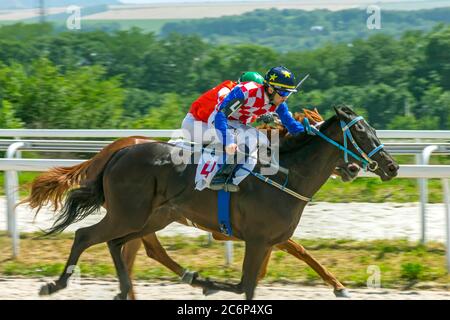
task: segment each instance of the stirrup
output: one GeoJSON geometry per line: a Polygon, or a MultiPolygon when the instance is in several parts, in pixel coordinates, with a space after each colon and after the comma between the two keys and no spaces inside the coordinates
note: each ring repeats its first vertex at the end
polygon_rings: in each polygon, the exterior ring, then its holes
{"type": "Polygon", "coordinates": [[[229,192],[238,192],[240,190],[239,186],[231,183],[226,183],[224,187],[224,191],[229,192]]]}
{"type": "Polygon", "coordinates": [[[218,191],[222,190],[226,192],[237,192],[240,190],[239,186],[231,183],[220,183],[216,184],[211,184],[209,187],[209,189],[216,191],[218,191]]]}
{"type": "Polygon", "coordinates": [[[210,184],[209,189],[216,191],[223,190],[225,189],[225,184],[226,186],[225,182],[222,183],[210,184]]]}
{"type": "Polygon", "coordinates": [[[226,177],[222,176],[223,177],[217,177],[216,181],[218,182],[211,181],[209,188],[210,189],[216,191],[223,190],[227,192],[238,192],[240,187],[232,183],[230,177],[226,177]]]}

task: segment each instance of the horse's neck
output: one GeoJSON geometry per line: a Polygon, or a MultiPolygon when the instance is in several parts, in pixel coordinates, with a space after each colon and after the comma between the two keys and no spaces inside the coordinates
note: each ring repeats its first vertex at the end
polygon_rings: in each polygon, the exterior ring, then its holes
{"type": "MultiPolygon", "coordinates": [[[[312,197],[328,179],[336,166],[342,151],[318,136],[315,136],[299,150],[290,154],[285,154],[289,164],[288,167],[293,174],[293,179],[290,179],[293,189],[305,196],[312,197]]],[[[334,121],[323,133],[328,137],[341,144],[342,144],[342,132],[337,121],[334,121]]]]}

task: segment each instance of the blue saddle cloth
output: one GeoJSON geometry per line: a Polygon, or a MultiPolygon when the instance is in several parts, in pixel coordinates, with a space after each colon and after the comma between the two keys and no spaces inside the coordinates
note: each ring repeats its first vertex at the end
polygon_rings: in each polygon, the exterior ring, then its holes
{"type": "Polygon", "coordinates": [[[222,190],[218,191],[218,218],[220,230],[222,233],[228,236],[232,236],[232,231],[230,217],[230,192],[226,192],[226,191],[222,190]]]}

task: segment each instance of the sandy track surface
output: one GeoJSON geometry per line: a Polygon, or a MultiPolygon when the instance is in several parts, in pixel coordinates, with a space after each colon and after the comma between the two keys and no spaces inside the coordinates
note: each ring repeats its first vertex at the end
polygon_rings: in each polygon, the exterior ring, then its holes
{"type": "MultiPolygon", "coordinates": [[[[77,299],[86,300],[110,300],[118,293],[118,285],[117,281],[84,279],[49,297],[39,297],[38,292],[40,287],[52,279],[7,278],[0,278],[0,300],[8,299],[57,300],[72,300],[77,299]]],[[[181,299],[192,300],[241,300],[245,296],[222,292],[206,297],[202,293],[200,289],[190,287],[189,285],[170,282],[136,282],[135,287],[140,300],[177,300],[181,299]]],[[[257,288],[256,299],[287,300],[303,300],[307,299],[322,300],[336,299],[331,288],[320,286],[278,285],[262,285],[257,288]]],[[[351,299],[360,300],[426,300],[431,299],[450,300],[450,291],[436,291],[414,290],[403,291],[379,288],[381,289],[350,289],[351,299]]]]}

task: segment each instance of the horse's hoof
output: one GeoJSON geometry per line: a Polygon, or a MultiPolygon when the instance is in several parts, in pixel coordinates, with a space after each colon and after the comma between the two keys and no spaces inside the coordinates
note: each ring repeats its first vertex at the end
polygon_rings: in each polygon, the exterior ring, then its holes
{"type": "Polygon", "coordinates": [[[203,288],[203,295],[208,296],[219,292],[219,290],[206,288],[203,288]]]}
{"type": "Polygon", "coordinates": [[[121,293],[120,293],[118,294],[114,297],[114,300],[127,300],[126,296],[125,299],[121,293]]]}
{"type": "Polygon", "coordinates": [[[335,296],[338,298],[351,298],[351,296],[347,289],[344,288],[339,290],[335,289],[334,292],[335,296]]]}
{"type": "Polygon", "coordinates": [[[187,270],[186,270],[182,276],[181,278],[181,282],[183,283],[192,284],[193,280],[197,278],[199,273],[187,270]]]}
{"type": "Polygon", "coordinates": [[[51,294],[55,292],[56,290],[56,284],[52,282],[53,283],[48,283],[44,285],[40,288],[39,295],[40,296],[46,296],[51,294]]]}

